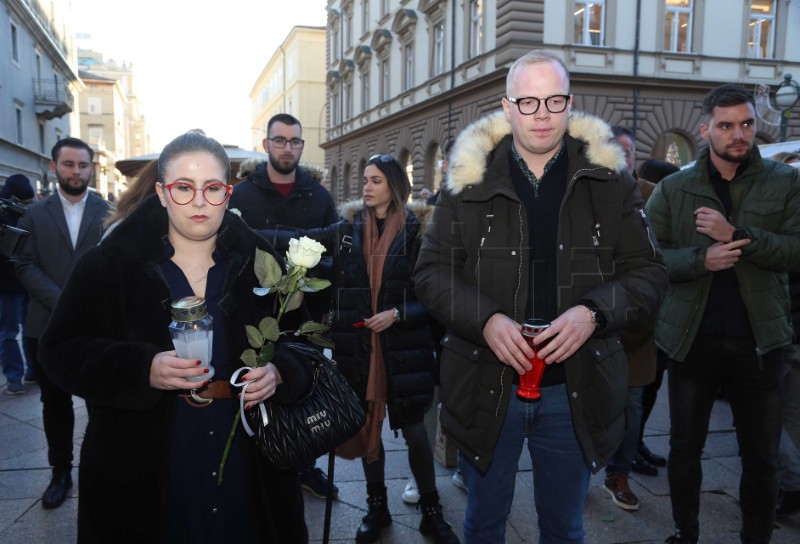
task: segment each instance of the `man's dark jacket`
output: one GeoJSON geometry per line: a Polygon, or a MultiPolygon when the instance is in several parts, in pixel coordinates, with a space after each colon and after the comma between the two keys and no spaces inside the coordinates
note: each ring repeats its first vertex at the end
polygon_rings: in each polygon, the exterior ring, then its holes
{"type": "MultiPolygon", "coordinates": [[[[21,295],[27,292],[17,278],[13,262],[5,260],[4,256],[0,255],[0,295],[21,295]]],[[[4,212],[0,211],[0,225],[6,225],[14,227],[18,224],[19,216],[9,211],[4,212]]]]}
{"type": "Polygon", "coordinates": [[[15,264],[18,279],[30,295],[25,325],[26,335],[32,338],[39,338],[43,332],[48,319],[79,256],[98,244],[101,238],[104,220],[110,204],[92,192],[87,195],[75,248],[73,247],[60,196],[57,190],[49,197],[28,208],[26,214],[19,220],[18,227],[30,233],[21,253],[15,264]]]}
{"type": "MultiPolygon", "coordinates": [[[[800,273],[800,172],[790,166],[761,158],[758,148],[754,148],[747,163],[729,184],[732,207],[731,223],[744,229],[746,237],[752,241],[741,248],[742,253],[734,269],[755,341],[757,356],[791,345],[793,335],[787,273],[800,273]]],[[[714,274],[705,268],[705,251],[716,241],[696,229],[694,211],[701,207],[709,207],[724,214],[724,208],[710,180],[708,166],[710,155],[707,147],[700,154],[694,167],[685,169],[668,176],[657,185],[646,207],[656,237],[662,249],[670,279],[670,284],[659,313],[656,328],[656,344],[673,360],[684,361],[699,331],[714,274]]]]}
{"type": "MultiPolygon", "coordinates": [[[[417,293],[432,315],[447,327],[441,364],[442,427],[466,456],[482,470],[488,469],[509,406],[514,370],[498,361],[483,337],[483,326],[494,313],[504,313],[519,323],[526,319],[524,302],[529,299],[530,243],[527,214],[510,177],[510,126],[502,111],[477,121],[460,134],[454,148],[446,185],[437,202],[431,227],[427,230],[416,268],[417,293]]],[[[662,257],[650,236],[641,212],[642,199],[634,178],[622,171],[625,163],[621,150],[613,141],[609,126],[595,117],[575,112],[571,114],[565,148],[568,159],[567,189],[558,214],[557,250],[558,314],[586,299],[601,311],[607,324],[601,334],[595,334],[564,364],[574,429],[591,471],[599,471],[616,450],[625,430],[624,410],[628,386],[627,361],[618,335],[619,330],[654,314],[668,283],[662,257]],[[600,234],[597,247],[592,243],[598,222],[600,234]]]]}
{"type": "MultiPolygon", "coordinates": [[[[277,190],[269,179],[266,162],[251,162],[243,163],[239,173],[240,177],[248,176],[244,180],[235,186],[230,199],[229,209],[236,209],[250,228],[262,232],[281,227],[287,227],[303,229],[325,227],[338,222],[338,216],[334,202],[329,192],[320,184],[321,172],[314,168],[297,167],[295,184],[289,195],[285,197],[277,190]]],[[[306,303],[313,319],[317,321],[326,320],[331,307],[331,290],[324,290],[305,297],[306,303]]],[[[331,279],[332,261],[327,255],[312,272],[310,276],[331,279]]]]}
{"type": "Polygon", "coordinates": [[[267,162],[259,162],[252,171],[252,165],[244,163],[239,175],[248,177],[235,186],[229,202],[229,209],[237,209],[246,224],[257,231],[278,226],[285,226],[297,228],[310,228],[326,226],[335,223],[338,218],[335,205],[330,194],[315,176],[317,171],[298,166],[296,170],[296,180],[291,192],[285,197],[277,190],[269,179],[267,171],[267,162]]]}

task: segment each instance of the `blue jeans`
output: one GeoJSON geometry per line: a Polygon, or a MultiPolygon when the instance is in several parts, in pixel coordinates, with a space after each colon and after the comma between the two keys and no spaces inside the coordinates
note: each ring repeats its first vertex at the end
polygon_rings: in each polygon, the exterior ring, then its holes
{"type": "MultiPolygon", "coordinates": [[[[0,361],[2,361],[3,374],[8,382],[20,382],[25,374],[25,361],[16,338],[24,321],[26,300],[26,294],[12,295],[2,294],[0,298],[0,361]]],[[[27,363],[30,367],[30,359],[27,363]]]]}
{"type": "Polygon", "coordinates": [[[778,489],[777,470],[779,441],[782,423],[782,406],[781,393],[784,368],[784,349],[778,349],[758,358],[753,338],[732,338],[698,334],[684,362],[669,360],[668,367],[669,401],[671,422],[668,473],[674,522],[683,536],[693,540],[699,536],[699,512],[702,477],[701,456],[708,432],[710,414],[720,386],[724,386],[733,413],[742,466],[740,486],[740,504],[742,512],[741,540],[743,544],[769,544],[773,528],[778,489]]]}
{"type": "Polygon", "coordinates": [[[497,544],[505,542],[506,523],[513,501],[518,461],[526,438],[532,462],[535,506],[538,514],[539,544],[568,543],[582,543],[585,535],[583,528],[583,512],[590,479],[590,471],[574,432],[566,387],[564,384],[543,388],[539,401],[523,401],[516,396],[516,386],[512,388],[510,405],[495,449],[492,462],[487,472],[482,472],[465,457],[460,455],[463,478],[469,490],[464,525],[465,544],[497,544]]]}
{"type": "Polygon", "coordinates": [[[619,474],[629,475],[632,463],[635,456],[640,438],[641,428],[641,422],[643,410],[643,386],[628,387],[625,410],[626,424],[626,431],[623,437],[623,440],[606,468],[606,472],[608,476],[619,474]]]}

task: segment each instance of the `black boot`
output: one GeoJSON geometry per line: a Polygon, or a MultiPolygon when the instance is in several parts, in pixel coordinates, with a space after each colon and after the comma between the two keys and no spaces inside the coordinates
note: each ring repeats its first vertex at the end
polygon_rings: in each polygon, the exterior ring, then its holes
{"type": "Polygon", "coordinates": [[[377,541],[380,537],[383,528],[388,527],[392,522],[392,518],[388,509],[386,487],[382,484],[367,484],[367,496],[368,512],[362,519],[362,523],[358,530],[355,538],[356,542],[369,543],[377,541]]]}
{"type": "Polygon", "coordinates": [[[422,519],[420,523],[419,530],[423,535],[432,537],[436,544],[460,544],[459,540],[453,532],[451,527],[445,520],[442,513],[442,507],[439,501],[438,492],[434,492],[421,494],[419,506],[422,508],[422,519]]]}

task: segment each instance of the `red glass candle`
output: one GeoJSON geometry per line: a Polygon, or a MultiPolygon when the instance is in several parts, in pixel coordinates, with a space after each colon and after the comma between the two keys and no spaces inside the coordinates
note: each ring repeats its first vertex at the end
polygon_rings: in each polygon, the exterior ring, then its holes
{"type": "Polygon", "coordinates": [[[545,361],[539,357],[538,353],[548,342],[538,346],[534,346],[533,339],[547,329],[551,325],[547,321],[539,319],[529,319],[523,325],[522,334],[534,352],[534,357],[529,360],[533,367],[519,378],[520,384],[517,390],[517,395],[521,398],[531,400],[540,398],[541,394],[540,384],[546,365],[545,361]]]}

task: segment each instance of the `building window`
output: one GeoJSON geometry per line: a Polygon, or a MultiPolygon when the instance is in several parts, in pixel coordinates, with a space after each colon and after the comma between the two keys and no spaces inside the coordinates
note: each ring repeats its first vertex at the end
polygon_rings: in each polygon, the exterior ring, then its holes
{"type": "Polygon", "coordinates": [[[403,90],[406,91],[411,89],[414,85],[414,58],[413,43],[408,43],[403,45],[403,62],[404,66],[403,81],[403,90]]]}
{"type": "Polygon", "coordinates": [[[433,31],[433,50],[432,75],[437,76],[444,72],[444,58],[445,50],[444,22],[440,22],[435,25],[433,31]]]}
{"type": "Polygon", "coordinates": [[[361,101],[362,111],[367,112],[370,108],[370,82],[369,73],[363,73],[361,77],[361,101]]]}
{"type": "Polygon", "coordinates": [[[370,23],[369,18],[369,4],[370,0],[362,0],[361,18],[362,20],[362,35],[368,32],[370,28],[369,23],[370,23]]]}
{"type": "Polygon", "coordinates": [[[469,59],[481,54],[482,50],[482,24],[483,0],[470,0],[469,5],[469,59]]]}
{"type": "Polygon", "coordinates": [[[353,41],[353,16],[351,11],[347,11],[345,14],[345,40],[346,48],[351,48],[353,41]]]}
{"type": "Polygon", "coordinates": [[[605,0],[598,1],[576,0],[574,12],[574,43],[585,45],[598,46],[604,46],[604,32],[605,0]]]}
{"type": "Polygon", "coordinates": [[[24,145],[23,128],[22,110],[18,105],[15,110],[16,116],[16,143],[20,145],[24,145]]]}
{"type": "Polygon", "coordinates": [[[381,78],[380,93],[380,97],[382,102],[389,100],[390,94],[390,65],[388,57],[387,59],[380,59],[380,74],[381,78]]]}
{"type": "Polygon", "coordinates": [[[88,130],[89,142],[91,145],[98,146],[101,144],[104,144],[103,131],[103,125],[90,125],[88,130]]]}
{"type": "Polygon", "coordinates": [[[39,131],[39,139],[40,153],[44,154],[46,152],[45,139],[45,123],[40,120],[38,125],[39,131]]]}
{"type": "Polygon", "coordinates": [[[390,13],[390,0],[380,0],[381,4],[381,15],[382,17],[390,13]]]}
{"type": "Polygon", "coordinates": [[[10,25],[11,35],[11,45],[12,59],[15,63],[19,63],[19,51],[18,44],[17,27],[13,24],[10,25]]]}
{"type": "Polygon", "coordinates": [[[88,97],[88,113],[92,115],[102,115],[102,103],[100,98],[96,97],[88,97]]]}
{"type": "Polygon", "coordinates": [[[664,47],[666,51],[675,52],[691,52],[691,47],[693,0],[665,0],[665,38],[664,47]]]}
{"type": "Polygon", "coordinates": [[[776,0],[753,0],[751,7],[750,13],[748,35],[748,55],[752,58],[774,58],[774,44],[776,0]]]}
{"type": "Polygon", "coordinates": [[[330,35],[331,37],[331,43],[330,47],[331,53],[331,61],[333,62],[337,61],[339,57],[338,50],[340,40],[339,39],[339,35],[338,22],[335,22],[332,26],[330,35]]]}
{"type": "Polygon", "coordinates": [[[353,103],[352,88],[352,82],[349,81],[344,84],[344,119],[347,120],[352,118],[353,103]]]}
{"type": "Polygon", "coordinates": [[[332,91],[331,98],[332,103],[331,106],[331,117],[333,125],[337,125],[341,122],[340,118],[339,97],[339,92],[337,88],[332,91]]]}
{"type": "Polygon", "coordinates": [[[695,158],[694,147],[690,139],[684,135],[677,132],[670,131],[660,135],[653,146],[650,154],[651,158],[665,161],[680,167],[689,163],[695,158]]]}

